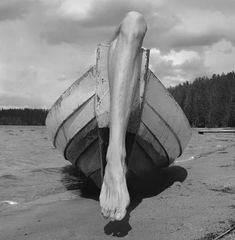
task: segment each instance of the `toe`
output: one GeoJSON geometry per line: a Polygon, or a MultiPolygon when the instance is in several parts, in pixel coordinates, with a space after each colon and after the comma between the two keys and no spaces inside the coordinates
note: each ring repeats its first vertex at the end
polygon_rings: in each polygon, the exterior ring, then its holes
{"type": "Polygon", "coordinates": [[[121,210],[123,211],[120,210],[118,211],[117,211],[115,215],[115,219],[118,221],[120,221],[124,218],[126,214],[126,210],[121,210]]]}
{"type": "Polygon", "coordinates": [[[109,210],[105,209],[107,208],[102,208],[102,210],[101,211],[104,218],[108,218],[109,216],[109,210]]]}
{"type": "Polygon", "coordinates": [[[110,221],[115,221],[115,216],[116,210],[111,210],[110,213],[110,221]]]}

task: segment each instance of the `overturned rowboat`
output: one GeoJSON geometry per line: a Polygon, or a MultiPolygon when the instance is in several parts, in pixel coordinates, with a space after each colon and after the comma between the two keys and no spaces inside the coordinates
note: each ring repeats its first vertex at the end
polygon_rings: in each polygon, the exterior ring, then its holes
{"type": "MultiPolygon", "coordinates": [[[[97,49],[97,57],[96,65],[90,68],[81,78],[76,81],[63,93],[50,110],[47,116],[46,123],[49,133],[54,145],[64,156],[64,158],[80,169],[86,176],[91,178],[99,188],[101,186],[102,180],[103,169],[105,165],[105,158],[109,140],[109,121],[110,103],[109,86],[107,70],[107,56],[109,45],[105,44],[100,44],[97,49]]],[[[188,142],[191,137],[191,129],[187,119],[179,106],[158,79],[148,67],[149,57],[149,50],[141,49],[139,55],[141,72],[131,109],[131,112],[126,135],[126,147],[127,155],[126,160],[128,169],[138,174],[147,173],[148,166],[166,167],[170,165],[175,159],[181,155],[188,142]]]]}

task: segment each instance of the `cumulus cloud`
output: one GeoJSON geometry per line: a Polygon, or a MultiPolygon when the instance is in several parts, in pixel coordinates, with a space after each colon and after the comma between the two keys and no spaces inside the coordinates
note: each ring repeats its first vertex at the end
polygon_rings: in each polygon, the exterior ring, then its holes
{"type": "MultiPolygon", "coordinates": [[[[39,106],[44,106],[49,107],[69,85],[81,75],[90,65],[95,63],[94,50],[72,45],[73,44],[48,45],[45,41],[35,34],[32,34],[31,28],[26,28],[25,23],[21,21],[15,22],[7,22],[3,25],[0,25],[0,34],[1,38],[0,51],[0,87],[1,91],[0,96],[4,96],[5,99],[15,99],[19,97],[19,104],[25,105],[25,101],[22,99],[28,99],[30,105],[31,104],[36,101],[39,106]],[[63,76],[64,81],[56,81],[63,76]]],[[[2,100],[2,104],[6,102],[2,100]]]]}
{"type": "Polygon", "coordinates": [[[124,16],[128,11],[138,11],[147,16],[154,9],[162,4],[162,0],[157,0],[153,1],[149,0],[144,1],[134,0],[128,0],[130,1],[122,0],[118,1],[102,0],[99,1],[91,0],[86,1],[86,3],[80,1],[72,0],[67,0],[61,4],[60,9],[60,13],[62,13],[62,16],[68,19],[79,20],[83,24],[88,27],[99,27],[116,26],[118,22],[120,22],[124,16]]]}
{"type": "Polygon", "coordinates": [[[0,4],[0,21],[6,21],[20,19],[27,15],[27,12],[28,14],[34,5],[35,7],[35,2],[28,0],[22,0],[24,1],[16,0],[10,0],[6,1],[1,1],[0,4]]]}
{"type": "Polygon", "coordinates": [[[135,10],[144,14],[148,25],[148,30],[144,42],[144,46],[151,49],[151,55],[150,62],[151,68],[166,86],[174,85],[187,81],[193,81],[195,77],[234,70],[235,62],[235,33],[232,28],[235,23],[235,2],[231,0],[224,2],[220,0],[148,0],[144,1],[138,0],[125,1],[103,0],[98,1],[92,0],[36,0],[9,0],[0,2],[0,105],[5,106],[15,105],[20,106],[44,106],[49,107],[63,91],[91,65],[95,64],[95,51],[97,43],[109,41],[116,27],[128,11],[135,10]]]}
{"type": "Polygon", "coordinates": [[[205,65],[209,68],[211,72],[220,72],[218,73],[224,72],[228,72],[234,70],[235,66],[235,48],[230,41],[223,40],[209,47],[205,52],[205,65]]]}
{"type": "MultiPolygon", "coordinates": [[[[64,42],[73,43],[77,43],[90,44],[109,40],[112,36],[114,30],[128,11],[139,11],[147,17],[154,13],[152,10],[154,6],[158,5],[158,1],[145,1],[145,2],[137,0],[125,1],[112,1],[108,0],[96,1],[89,1],[85,5],[79,1],[74,1],[68,0],[61,4],[57,12],[52,15],[47,19],[47,23],[43,29],[41,35],[51,44],[59,44],[64,42]]],[[[161,18],[157,14],[156,18],[161,18]]]]}
{"type": "Polygon", "coordinates": [[[156,75],[162,82],[166,87],[173,86],[182,83],[186,81],[192,81],[196,78],[202,76],[211,75],[210,69],[205,66],[204,60],[203,56],[200,56],[197,52],[191,51],[182,51],[178,52],[172,51],[167,55],[163,55],[158,49],[152,49],[150,63],[150,67],[156,75]]]}
{"type": "Polygon", "coordinates": [[[167,16],[172,16],[171,18],[175,19],[175,24],[170,27],[167,31],[159,32],[157,31],[150,34],[148,41],[151,48],[154,44],[163,51],[168,51],[171,49],[177,50],[188,49],[192,49],[201,50],[201,48],[209,46],[223,39],[232,40],[230,41],[234,42],[235,35],[233,31],[231,31],[231,25],[235,25],[235,19],[234,15],[230,14],[225,15],[221,12],[217,11],[214,12],[210,10],[204,9],[190,9],[183,7],[181,11],[176,11],[179,10],[180,6],[173,9],[171,5],[166,12],[167,16]]]}
{"type": "Polygon", "coordinates": [[[166,0],[166,4],[168,5],[169,3],[173,8],[188,9],[195,9],[204,10],[206,9],[215,12],[219,12],[233,14],[234,12],[235,6],[235,2],[232,0],[227,0],[225,5],[225,2],[220,0],[196,0],[198,1],[190,0],[166,0]]]}

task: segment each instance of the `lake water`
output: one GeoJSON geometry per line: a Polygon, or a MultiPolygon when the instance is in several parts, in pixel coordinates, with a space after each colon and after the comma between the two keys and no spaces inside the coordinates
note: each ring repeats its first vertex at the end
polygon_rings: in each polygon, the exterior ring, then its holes
{"type": "MultiPolygon", "coordinates": [[[[79,199],[78,189],[84,184],[84,179],[63,157],[52,145],[51,141],[48,138],[47,132],[45,126],[0,126],[0,212],[5,210],[32,207],[38,204],[61,200],[66,200],[74,198],[79,199]]],[[[235,134],[209,134],[199,135],[194,128],[193,136],[182,156],[176,160],[176,164],[182,164],[187,161],[195,161],[199,158],[217,151],[226,151],[226,148],[235,144],[235,134]]]]}
{"type": "Polygon", "coordinates": [[[75,172],[70,163],[63,159],[62,155],[53,147],[51,142],[48,138],[47,132],[45,126],[0,126],[0,211],[18,205],[26,207],[35,204],[63,199],[69,199],[77,197],[79,196],[73,193],[73,189],[78,188],[79,184],[84,182],[84,178],[75,172]]]}

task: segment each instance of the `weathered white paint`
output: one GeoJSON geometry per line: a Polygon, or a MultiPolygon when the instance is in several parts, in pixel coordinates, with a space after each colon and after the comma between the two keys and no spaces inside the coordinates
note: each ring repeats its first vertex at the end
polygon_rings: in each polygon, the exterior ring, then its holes
{"type": "Polygon", "coordinates": [[[47,128],[51,138],[55,143],[55,139],[57,132],[63,124],[70,116],[75,113],[80,106],[94,95],[96,90],[96,85],[95,66],[91,67],[84,75],[73,83],[60,97],[51,108],[47,116],[46,123],[47,128]]]}

